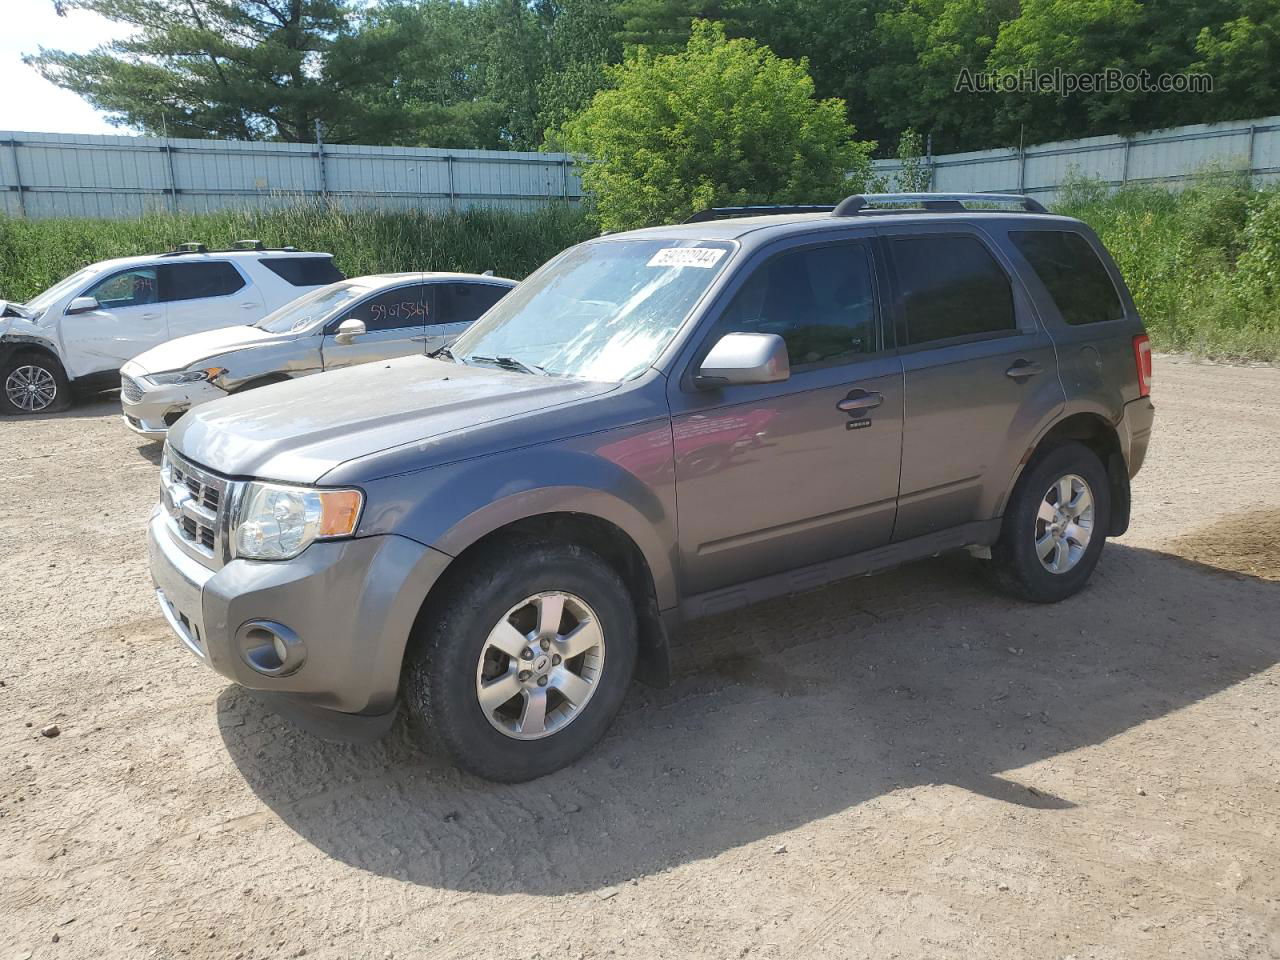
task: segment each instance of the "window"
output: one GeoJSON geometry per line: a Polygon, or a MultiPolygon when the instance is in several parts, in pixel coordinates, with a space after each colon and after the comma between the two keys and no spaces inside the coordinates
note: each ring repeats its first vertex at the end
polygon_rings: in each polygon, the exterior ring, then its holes
{"type": "Polygon", "coordinates": [[[1063,231],[1013,231],[1010,237],[1046,288],[1066,323],[1079,325],[1123,319],[1124,311],[1112,280],[1089,242],[1080,234],[1063,231]]]}
{"type": "Polygon", "coordinates": [[[331,257],[325,256],[311,256],[307,257],[265,257],[258,262],[293,286],[313,286],[324,285],[344,280],[345,276],[335,265],[331,257]]]}
{"type": "Polygon", "coordinates": [[[841,243],[783,254],[758,267],[736,294],[713,330],[712,342],[731,332],[775,333],[784,338],[792,367],[837,363],[876,351],[877,347],[877,315],[871,265],[866,248],[861,243],[841,243]]]}
{"type": "Polygon", "coordinates": [[[162,299],[166,302],[182,301],[226,296],[234,293],[246,285],[245,280],[236,268],[226,261],[201,262],[166,264],[159,268],[162,299]]]}
{"type": "MultiPolygon", "coordinates": [[[[343,314],[338,322],[347,319],[358,319],[364,322],[369,332],[416,327],[420,328],[425,325],[429,311],[428,293],[422,285],[410,285],[396,288],[382,292],[358,304],[351,310],[343,314]]],[[[331,326],[336,330],[336,323],[331,326]]]]}
{"type": "Polygon", "coordinates": [[[899,285],[905,325],[904,345],[914,345],[934,341],[1017,330],[1011,286],[1007,275],[980,241],[972,236],[944,236],[895,238],[890,243],[899,285]]]}
{"type": "Polygon", "coordinates": [[[510,288],[491,284],[467,283],[440,283],[433,285],[436,301],[436,309],[431,322],[439,324],[470,323],[477,319],[506,294],[510,288]]]}
{"type": "Polygon", "coordinates": [[[109,309],[158,303],[159,298],[157,284],[157,270],[153,267],[146,267],[119,272],[101,281],[86,291],[85,296],[95,297],[102,307],[109,309]]]}

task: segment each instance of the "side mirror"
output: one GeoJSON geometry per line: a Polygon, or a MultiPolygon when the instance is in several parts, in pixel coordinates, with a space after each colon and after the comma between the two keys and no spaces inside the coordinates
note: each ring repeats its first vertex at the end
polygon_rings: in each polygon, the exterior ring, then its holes
{"type": "Polygon", "coordinates": [[[365,323],[358,319],[350,318],[345,320],[339,325],[335,337],[336,342],[343,345],[350,345],[358,337],[364,335],[367,331],[365,323]]]}
{"type": "Polygon", "coordinates": [[[64,312],[67,315],[75,315],[100,309],[100,303],[95,297],[89,296],[80,296],[72,300],[64,312]]]}
{"type": "Polygon", "coordinates": [[[776,334],[748,333],[729,333],[722,337],[712,348],[703,361],[694,382],[699,388],[712,389],[732,385],[765,384],[786,381],[790,377],[789,358],[785,342],[776,334]]]}

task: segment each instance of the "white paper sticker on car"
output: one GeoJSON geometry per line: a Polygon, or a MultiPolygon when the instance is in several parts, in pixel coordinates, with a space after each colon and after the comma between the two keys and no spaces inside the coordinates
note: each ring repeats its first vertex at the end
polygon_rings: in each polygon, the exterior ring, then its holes
{"type": "Polygon", "coordinates": [[[690,267],[713,268],[725,253],[725,249],[707,248],[677,247],[658,250],[646,264],[651,267],[690,267]]]}

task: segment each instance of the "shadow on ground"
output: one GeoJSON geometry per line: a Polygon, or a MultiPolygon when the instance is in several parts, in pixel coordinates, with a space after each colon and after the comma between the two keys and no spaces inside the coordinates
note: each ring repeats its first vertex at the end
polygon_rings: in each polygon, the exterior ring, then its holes
{"type": "Polygon", "coordinates": [[[702,858],[832,815],[902,787],[945,783],[1052,816],[1084,798],[1052,795],[1016,772],[1035,762],[1099,742],[1234,685],[1280,660],[1280,584],[1218,570],[1166,554],[1111,544],[1088,590],[1053,608],[1013,603],[985,589],[967,558],[947,558],[761,605],[691,627],[680,678],[666,691],[637,687],[606,739],[576,766],[530,784],[500,787],[459,774],[443,757],[416,749],[402,723],[380,743],[358,747],[329,744],[298,731],[242,691],[230,686],[218,697],[219,725],[228,750],[254,792],[300,836],[340,861],[378,874],[447,889],[553,895],[602,887],[702,858]]]}

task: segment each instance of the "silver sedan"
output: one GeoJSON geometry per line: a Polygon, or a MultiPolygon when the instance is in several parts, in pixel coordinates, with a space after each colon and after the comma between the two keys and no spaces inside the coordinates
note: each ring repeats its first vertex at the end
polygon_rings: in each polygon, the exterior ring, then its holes
{"type": "Polygon", "coordinates": [[[190,408],[233,392],[346,366],[436,350],[448,344],[516,285],[516,281],[487,275],[451,273],[402,273],[359,277],[334,283],[306,294],[251,325],[231,326],[173,340],[138,355],[121,367],[121,396],[125,425],[147,439],[162,440],[171,426],[190,408]]]}

